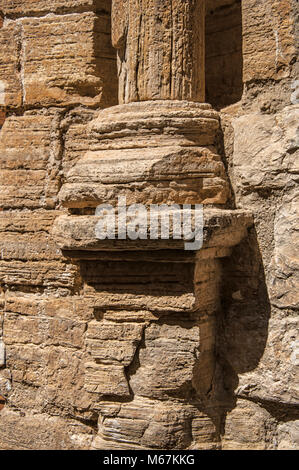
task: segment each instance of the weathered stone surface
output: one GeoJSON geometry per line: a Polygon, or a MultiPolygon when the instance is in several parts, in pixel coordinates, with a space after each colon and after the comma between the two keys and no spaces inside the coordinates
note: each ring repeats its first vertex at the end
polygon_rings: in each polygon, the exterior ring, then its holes
{"type": "Polygon", "coordinates": [[[297,287],[299,282],[299,256],[293,248],[298,245],[299,241],[298,228],[299,206],[299,191],[295,190],[290,192],[282,198],[281,206],[277,209],[274,225],[274,240],[275,246],[271,264],[272,271],[270,277],[269,292],[271,296],[272,303],[279,308],[290,308],[298,310],[299,306],[299,295],[297,287]]]}
{"type": "Polygon", "coordinates": [[[188,392],[193,378],[193,370],[196,364],[199,353],[199,328],[195,326],[181,325],[152,325],[145,330],[145,344],[139,351],[139,360],[140,366],[134,375],[131,378],[130,384],[135,395],[148,397],[161,398],[180,395],[188,392]]]}
{"type": "MultiPolygon", "coordinates": [[[[170,222],[169,239],[152,240],[150,226],[146,228],[145,233],[146,237],[142,240],[118,239],[119,233],[117,223],[115,224],[114,239],[106,239],[102,240],[97,237],[97,225],[101,219],[97,216],[65,216],[63,215],[55,220],[53,228],[53,235],[58,246],[62,249],[76,252],[73,257],[80,257],[80,251],[105,251],[130,250],[134,251],[147,250],[160,250],[164,249],[173,250],[184,249],[184,238],[177,240],[173,229],[173,218],[169,217],[170,222]]],[[[227,211],[223,210],[205,209],[203,219],[203,234],[204,250],[217,247],[229,248],[239,243],[246,234],[246,229],[252,225],[252,217],[250,213],[245,211],[227,211]]],[[[195,232],[195,225],[198,219],[192,210],[191,214],[192,228],[195,232]]],[[[175,208],[174,215],[177,214],[183,224],[183,211],[175,208]]],[[[129,223],[127,220],[125,228],[129,229],[129,223]]],[[[206,257],[208,258],[212,252],[211,250],[206,257]]],[[[157,220],[159,220],[159,214],[157,211],[157,220]]],[[[155,215],[155,210],[150,213],[155,215]]],[[[200,255],[204,256],[202,252],[200,255]]]]}
{"type": "Polygon", "coordinates": [[[53,286],[71,288],[75,287],[76,283],[76,276],[77,270],[76,266],[68,265],[57,262],[46,262],[30,261],[26,262],[16,261],[0,261],[0,275],[1,283],[8,285],[48,287],[53,286]]]}
{"type": "Polygon", "coordinates": [[[289,76],[291,67],[291,63],[296,56],[296,40],[293,31],[295,18],[292,11],[292,0],[276,0],[272,1],[264,0],[247,0],[242,2],[243,14],[243,44],[244,72],[243,80],[246,82],[253,80],[266,79],[280,79],[289,76]]]}
{"type": "Polygon", "coordinates": [[[68,420],[66,427],[66,420],[59,417],[52,417],[46,414],[29,414],[24,415],[18,411],[2,410],[1,415],[0,440],[0,449],[5,450],[28,450],[32,449],[41,450],[54,450],[79,449],[84,450],[88,449],[92,440],[92,433],[88,427],[75,421],[68,420]]]}
{"type": "Polygon", "coordinates": [[[131,0],[125,2],[121,0],[112,0],[112,42],[118,53],[119,85],[119,103],[125,103],[136,101],[163,99],[183,99],[202,102],[204,98],[204,2],[199,2],[180,0],[151,0],[147,1],[131,0]]]}
{"type": "Polygon", "coordinates": [[[294,248],[298,243],[296,228],[298,201],[296,185],[298,178],[297,158],[298,136],[297,123],[298,105],[287,107],[274,115],[255,113],[231,119],[234,129],[233,180],[237,201],[241,207],[254,211],[257,237],[264,263],[267,287],[268,308],[265,304],[264,310],[272,308],[272,317],[267,326],[267,340],[263,347],[263,356],[254,368],[242,365],[235,354],[235,348],[229,355],[231,363],[242,373],[239,378],[238,394],[259,400],[275,402],[277,406],[298,403],[297,362],[296,357],[297,346],[296,342],[298,323],[295,313],[298,308],[298,260],[294,248]]]}
{"type": "Polygon", "coordinates": [[[126,323],[122,323],[118,324],[110,322],[98,322],[94,321],[89,323],[87,333],[87,349],[95,361],[107,364],[121,364],[125,366],[129,366],[133,359],[138,345],[141,340],[144,327],[142,324],[126,323]]]}
{"type": "Polygon", "coordinates": [[[5,345],[4,341],[0,338],[0,368],[5,366],[5,361],[6,357],[5,350],[5,345]]]}
{"type": "Polygon", "coordinates": [[[298,263],[296,255],[298,215],[298,71],[295,64],[299,18],[295,0],[171,0],[114,0],[110,19],[111,0],[0,0],[0,163],[1,167],[0,268],[0,393],[5,405],[0,411],[0,449],[243,449],[298,449],[298,263]],[[204,203],[208,222],[204,231],[204,247],[197,252],[189,252],[165,239],[155,248],[138,239],[129,246],[125,240],[101,242],[94,237],[95,207],[102,202],[114,205],[120,195],[127,196],[127,203],[204,203]],[[119,69],[119,96],[121,104],[117,105],[117,58],[119,69]],[[206,33],[203,27],[206,2],[206,33]]]}
{"type": "Polygon", "coordinates": [[[14,23],[9,23],[8,25],[4,26],[0,29],[0,108],[2,108],[1,112],[3,113],[3,107],[10,107],[17,108],[22,105],[24,92],[22,83],[22,79],[20,71],[19,56],[19,48],[18,44],[20,39],[20,26],[14,23]]]}
{"type": "Polygon", "coordinates": [[[99,433],[91,445],[96,449],[159,449],[162,445],[163,449],[180,449],[184,448],[199,449],[214,449],[218,447],[219,439],[213,421],[195,406],[187,406],[173,400],[167,403],[152,399],[148,399],[141,397],[135,397],[133,401],[121,405],[117,408],[102,406],[103,413],[99,421],[99,433]]]}
{"type": "Polygon", "coordinates": [[[37,16],[41,14],[54,13],[74,13],[99,9],[105,10],[108,14],[110,10],[110,0],[53,0],[49,2],[45,0],[0,0],[0,10],[6,16],[13,18],[25,16],[37,16]]]}
{"type": "Polygon", "coordinates": [[[225,434],[222,442],[223,450],[265,450],[271,448],[271,427],[273,432],[275,428],[273,419],[270,414],[262,407],[252,402],[245,400],[238,400],[235,408],[226,416],[225,430],[225,434]]]}
{"type": "Polygon", "coordinates": [[[298,449],[299,443],[299,423],[297,419],[296,421],[292,421],[285,423],[279,425],[277,430],[278,436],[277,435],[278,445],[278,450],[294,450],[298,449]]]}
{"type": "Polygon", "coordinates": [[[96,393],[101,396],[120,397],[130,397],[130,392],[127,379],[124,371],[124,367],[120,366],[106,365],[98,365],[95,363],[86,363],[85,366],[86,370],[85,377],[85,387],[88,392],[96,393]]]}
{"type": "Polygon", "coordinates": [[[20,316],[16,314],[7,313],[5,319],[5,327],[3,333],[3,338],[6,345],[19,343],[24,344],[37,344],[52,345],[59,344],[64,347],[81,348],[83,347],[84,339],[84,335],[86,328],[86,324],[83,322],[75,322],[69,319],[59,318],[52,318],[36,317],[20,316]]]}
{"type": "Polygon", "coordinates": [[[265,401],[295,405],[298,403],[299,395],[298,370],[298,319],[293,317],[284,319],[274,319],[269,321],[269,335],[263,357],[259,364],[253,371],[240,375],[238,387],[236,391],[239,395],[265,401]]]}
{"type": "Polygon", "coordinates": [[[234,120],[233,125],[235,130],[234,141],[234,180],[236,184],[235,188],[237,195],[241,192],[244,194],[260,189],[280,189],[289,183],[298,181],[299,168],[298,163],[298,128],[299,106],[294,106],[286,107],[283,111],[275,115],[255,113],[250,115],[246,114],[234,120]]]}
{"type": "Polygon", "coordinates": [[[2,260],[21,260],[26,261],[57,260],[61,259],[61,253],[57,246],[53,241],[49,233],[52,227],[53,222],[57,216],[61,215],[61,211],[40,211],[33,214],[29,212],[15,211],[4,211],[0,213],[0,234],[1,252],[2,260]]]}
{"type": "Polygon", "coordinates": [[[60,193],[60,199],[64,206],[73,208],[84,207],[93,207],[99,204],[109,202],[110,204],[116,201],[118,196],[126,196],[128,203],[159,204],[186,203],[225,204],[229,195],[229,189],[223,163],[213,147],[219,123],[218,116],[209,105],[177,101],[158,101],[135,103],[113,107],[101,112],[95,121],[90,124],[91,134],[98,140],[94,147],[94,151],[86,153],[69,172],[60,193]]]}
{"type": "Polygon", "coordinates": [[[91,321],[94,317],[93,303],[83,299],[82,297],[74,295],[73,296],[61,298],[45,296],[39,294],[19,292],[20,291],[7,291],[3,300],[3,306],[7,312],[23,315],[31,315],[29,316],[43,315],[50,318],[55,317],[76,321],[91,321]]]}
{"type": "MultiPolygon", "coordinates": [[[[50,415],[67,415],[76,418],[81,416],[89,420],[93,420],[93,413],[88,411],[89,407],[94,408],[97,395],[89,394],[84,388],[85,369],[84,364],[89,357],[82,353],[79,343],[85,340],[81,330],[61,331],[55,340],[55,333],[50,328],[47,333],[47,318],[24,319],[18,318],[14,320],[17,327],[24,326],[25,330],[20,336],[19,341],[13,341],[13,331],[9,329],[11,316],[8,315],[7,329],[4,333],[7,344],[6,365],[7,369],[1,370],[0,391],[7,399],[7,406],[23,408],[37,412],[46,413],[50,415]],[[43,343],[43,338],[49,338],[43,343]],[[72,338],[72,332],[76,334],[72,338]]],[[[66,321],[58,318],[56,322],[66,327],[66,321]]]]}
{"type": "Polygon", "coordinates": [[[88,106],[105,106],[115,104],[116,96],[116,67],[114,54],[111,48],[109,32],[110,18],[98,16],[92,13],[64,15],[25,19],[21,21],[24,48],[22,55],[24,101],[26,105],[37,106],[84,104],[88,106]],[[98,43],[102,44],[99,50],[98,43]]]}
{"type": "Polygon", "coordinates": [[[59,113],[51,112],[47,113],[29,112],[22,116],[15,116],[7,118],[1,131],[0,140],[1,164],[1,205],[5,208],[37,208],[41,207],[54,208],[57,194],[60,186],[59,168],[61,156],[61,146],[59,130],[59,113]]]}
{"type": "Polygon", "coordinates": [[[61,128],[63,129],[64,141],[64,153],[62,163],[64,177],[68,172],[76,163],[80,157],[88,151],[92,142],[95,143],[88,131],[88,123],[96,116],[97,112],[93,110],[82,107],[69,111],[61,123],[61,128]]]}

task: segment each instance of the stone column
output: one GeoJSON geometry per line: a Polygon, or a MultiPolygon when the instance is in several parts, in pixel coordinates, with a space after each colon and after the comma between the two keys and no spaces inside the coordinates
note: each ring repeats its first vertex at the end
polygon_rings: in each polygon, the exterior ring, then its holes
{"type": "Polygon", "coordinates": [[[119,103],[127,103],[134,101],[157,100],[186,100],[203,102],[205,95],[204,50],[205,0],[112,0],[112,38],[113,46],[117,49],[119,74],[119,103]]]}
{"type": "Polygon", "coordinates": [[[92,122],[88,133],[94,139],[93,151],[85,155],[71,171],[60,195],[62,203],[69,208],[91,208],[101,203],[112,202],[120,196],[126,196],[128,204],[134,203],[225,204],[230,193],[224,166],[214,146],[219,125],[219,116],[209,105],[204,103],[204,22],[205,0],[112,0],[112,39],[118,54],[120,103],[124,103],[101,112],[98,119],[92,122]]]}
{"type": "Polygon", "coordinates": [[[228,201],[229,187],[226,172],[215,145],[220,116],[204,101],[204,0],[113,0],[113,42],[118,52],[120,105],[102,110],[88,128],[91,148],[70,171],[60,193],[60,201],[71,213],[56,219],[54,235],[59,246],[68,256],[79,261],[87,295],[94,296],[95,319],[88,327],[86,344],[91,360],[86,366],[85,389],[99,396],[99,433],[92,446],[98,449],[183,449],[190,448],[199,449],[218,448],[220,414],[212,399],[215,371],[215,329],[217,313],[220,307],[220,289],[221,271],[219,259],[230,255],[230,249],[241,241],[252,221],[247,213],[222,209],[228,201]],[[123,239],[116,229],[115,240],[101,240],[96,235],[97,216],[93,215],[97,206],[104,203],[117,207],[120,195],[127,205],[141,202],[144,206],[176,203],[176,209],[181,216],[184,204],[206,204],[203,248],[197,252],[185,252],[182,240],[123,239]]]}

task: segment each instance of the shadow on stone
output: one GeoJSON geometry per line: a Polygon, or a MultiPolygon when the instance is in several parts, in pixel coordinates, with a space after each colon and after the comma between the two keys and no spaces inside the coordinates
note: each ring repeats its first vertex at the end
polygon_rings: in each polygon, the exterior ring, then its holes
{"type": "Polygon", "coordinates": [[[271,312],[262,259],[258,244],[255,228],[253,227],[249,232],[249,236],[239,245],[234,248],[231,257],[222,260],[221,311],[218,316],[217,335],[217,364],[214,385],[214,399],[224,411],[224,421],[226,412],[234,408],[236,400],[235,392],[238,385],[238,375],[254,370],[258,365],[265,349],[268,336],[268,325],[271,312]]]}

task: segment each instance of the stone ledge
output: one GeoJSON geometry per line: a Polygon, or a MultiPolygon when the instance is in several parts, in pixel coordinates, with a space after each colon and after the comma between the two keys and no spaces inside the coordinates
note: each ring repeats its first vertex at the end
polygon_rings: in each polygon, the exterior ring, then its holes
{"type": "MultiPolygon", "coordinates": [[[[170,230],[170,240],[149,240],[149,228],[147,228],[148,240],[100,240],[96,238],[95,232],[95,228],[100,218],[96,216],[62,216],[57,218],[53,227],[53,235],[56,242],[61,249],[69,252],[73,252],[71,256],[81,258],[80,252],[115,251],[140,251],[173,250],[183,250],[185,241],[174,239],[170,230]]],[[[219,248],[223,249],[232,247],[238,244],[246,235],[248,228],[253,225],[253,219],[251,213],[241,210],[204,209],[204,232],[203,249],[219,248]]],[[[116,230],[115,237],[119,236],[116,230]]],[[[211,254],[215,254],[212,249],[211,254]]]]}

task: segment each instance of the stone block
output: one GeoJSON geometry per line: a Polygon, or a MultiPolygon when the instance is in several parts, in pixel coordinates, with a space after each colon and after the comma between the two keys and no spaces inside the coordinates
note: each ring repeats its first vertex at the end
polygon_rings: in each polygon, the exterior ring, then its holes
{"type": "Polygon", "coordinates": [[[110,0],[51,0],[51,2],[44,0],[0,0],[0,11],[6,16],[10,18],[15,18],[27,16],[38,16],[53,13],[75,13],[89,11],[103,10],[108,13],[111,9],[110,0]]]}
{"type": "Polygon", "coordinates": [[[270,79],[278,80],[290,76],[290,68],[292,62],[296,56],[296,44],[293,32],[295,17],[292,13],[292,4],[291,0],[247,0],[242,1],[243,17],[243,57],[244,61],[243,72],[243,82],[249,82],[253,80],[270,79]]]}
{"type": "Polygon", "coordinates": [[[133,359],[138,345],[140,343],[144,326],[142,324],[124,323],[100,322],[94,321],[89,323],[87,333],[87,338],[86,342],[87,348],[93,358],[98,362],[109,364],[120,364],[124,366],[129,366],[133,359]]]}
{"type": "Polygon", "coordinates": [[[287,107],[276,115],[255,113],[251,114],[246,114],[233,120],[233,125],[235,130],[234,141],[234,154],[233,159],[234,167],[233,172],[235,188],[238,196],[240,192],[244,194],[249,192],[256,191],[260,188],[280,189],[287,185],[288,182],[297,181],[299,169],[297,156],[298,138],[298,126],[299,106],[295,105],[287,107]]]}
{"type": "Polygon", "coordinates": [[[222,442],[222,446],[223,450],[267,450],[268,446],[268,433],[271,434],[271,426],[274,432],[275,426],[274,420],[268,412],[257,404],[246,400],[239,400],[233,410],[228,413],[225,423],[225,435],[222,442]]]}
{"type": "Polygon", "coordinates": [[[63,264],[58,262],[41,262],[35,261],[31,262],[13,261],[0,261],[0,278],[1,282],[7,285],[32,286],[64,288],[73,288],[76,284],[76,280],[78,273],[76,266],[63,264]]]}
{"type": "Polygon", "coordinates": [[[101,365],[94,363],[85,363],[86,370],[85,377],[85,389],[90,392],[99,394],[101,396],[126,397],[130,397],[130,393],[128,383],[124,371],[124,367],[111,365],[101,365]]]}
{"type": "Polygon", "coordinates": [[[59,116],[56,112],[42,113],[38,112],[27,112],[22,116],[12,116],[6,119],[0,135],[1,169],[1,205],[5,208],[36,208],[41,207],[54,208],[60,184],[59,167],[60,161],[59,116]]]}
{"type": "Polygon", "coordinates": [[[24,97],[24,103],[28,106],[70,105],[79,104],[90,106],[105,106],[115,104],[116,100],[116,65],[115,56],[110,43],[110,23],[106,16],[100,18],[93,13],[81,13],[83,14],[60,15],[52,15],[41,18],[28,18],[22,20],[23,53],[22,57],[24,97]]]}
{"type": "Polygon", "coordinates": [[[10,22],[0,29],[0,107],[2,115],[2,119],[0,116],[0,127],[3,122],[3,111],[5,107],[16,108],[22,106],[24,93],[22,79],[20,59],[20,52],[19,48],[20,40],[20,25],[13,22],[10,22]]]}
{"type": "Polygon", "coordinates": [[[66,420],[60,417],[50,416],[46,414],[28,413],[25,415],[19,411],[3,410],[0,416],[0,450],[57,450],[76,449],[87,450],[91,444],[92,438],[92,434],[89,427],[83,424],[70,420],[66,420]]]}
{"type": "Polygon", "coordinates": [[[134,394],[140,396],[160,398],[165,398],[169,396],[180,396],[181,393],[186,393],[191,384],[193,376],[193,371],[197,363],[199,355],[199,327],[192,325],[188,325],[182,326],[165,324],[161,325],[151,324],[145,331],[145,347],[141,347],[139,351],[139,359],[140,365],[135,374],[131,377],[130,384],[134,394]]]}

